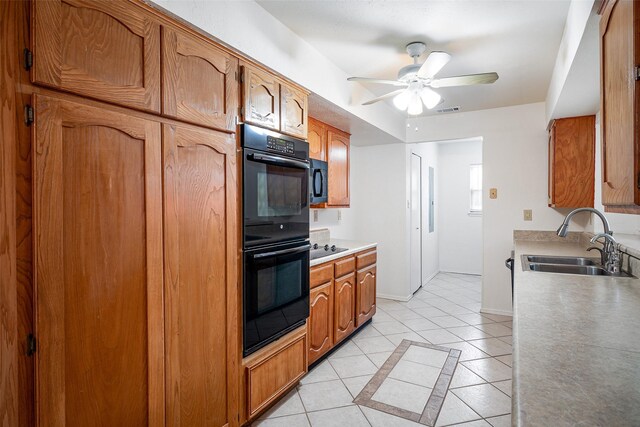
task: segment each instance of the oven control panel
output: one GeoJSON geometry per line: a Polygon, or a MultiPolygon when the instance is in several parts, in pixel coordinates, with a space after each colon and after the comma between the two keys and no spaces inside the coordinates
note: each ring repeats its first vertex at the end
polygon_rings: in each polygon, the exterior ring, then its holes
{"type": "Polygon", "coordinates": [[[271,136],[267,136],[267,149],[272,150],[285,154],[293,155],[295,152],[294,142],[278,138],[271,136]]]}

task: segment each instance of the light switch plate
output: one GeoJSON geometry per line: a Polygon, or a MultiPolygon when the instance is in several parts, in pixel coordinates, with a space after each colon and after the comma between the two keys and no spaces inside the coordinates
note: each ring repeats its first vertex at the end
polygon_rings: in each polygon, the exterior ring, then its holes
{"type": "Polygon", "coordinates": [[[489,195],[490,199],[497,199],[497,188],[491,188],[489,191],[489,195]]]}
{"type": "Polygon", "coordinates": [[[313,218],[314,222],[318,222],[318,218],[319,214],[318,210],[314,210],[313,213],[313,218]]]}
{"type": "Polygon", "coordinates": [[[530,209],[526,209],[523,211],[524,221],[532,221],[532,210],[530,209]]]}

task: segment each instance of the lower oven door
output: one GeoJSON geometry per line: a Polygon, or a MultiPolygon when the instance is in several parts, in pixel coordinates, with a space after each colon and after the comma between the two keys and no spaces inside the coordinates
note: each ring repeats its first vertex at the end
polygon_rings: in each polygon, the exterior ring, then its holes
{"type": "Polygon", "coordinates": [[[299,326],[304,324],[309,314],[309,256],[310,244],[303,243],[276,245],[266,248],[244,251],[243,335],[243,355],[246,356],[299,326]]]}

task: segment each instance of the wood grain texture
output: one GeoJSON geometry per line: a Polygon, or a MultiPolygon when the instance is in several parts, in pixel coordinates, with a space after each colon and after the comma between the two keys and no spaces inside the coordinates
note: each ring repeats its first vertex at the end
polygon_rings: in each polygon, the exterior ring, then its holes
{"type": "Polygon", "coordinates": [[[247,396],[247,412],[246,417],[249,421],[254,418],[274,402],[302,378],[307,371],[308,364],[307,353],[307,338],[306,327],[302,326],[245,359],[244,365],[246,370],[248,395],[247,396]]]}
{"type": "Polygon", "coordinates": [[[277,78],[272,75],[253,67],[245,65],[243,68],[243,111],[244,121],[250,123],[276,130],[280,129],[280,84],[277,78]]]}
{"type": "Polygon", "coordinates": [[[16,9],[19,5],[12,2],[1,2],[0,7],[0,41],[1,45],[0,68],[0,155],[0,426],[17,426],[19,421],[19,379],[18,352],[20,347],[18,341],[17,258],[16,231],[16,154],[18,130],[17,114],[18,102],[16,98],[16,84],[20,77],[16,74],[17,56],[14,49],[17,45],[16,9]]]}
{"type": "Polygon", "coordinates": [[[235,131],[238,102],[238,83],[236,78],[238,65],[238,60],[230,54],[216,48],[213,44],[204,42],[180,31],[167,26],[162,26],[163,113],[187,121],[221,130],[235,131]]]}
{"type": "Polygon", "coordinates": [[[308,123],[308,133],[309,153],[309,157],[315,159],[323,161],[327,161],[327,129],[324,123],[309,116],[308,123]]]}
{"type": "Polygon", "coordinates": [[[32,39],[34,58],[32,81],[97,99],[144,110],[160,112],[160,26],[147,12],[130,2],[79,0],[33,1],[32,39]]]}
{"type": "Polygon", "coordinates": [[[328,183],[328,199],[327,206],[332,207],[350,207],[349,161],[350,141],[349,135],[343,132],[330,128],[327,135],[328,183]]]}
{"type": "Polygon", "coordinates": [[[354,256],[349,256],[349,257],[338,259],[334,261],[335,271],[335,278],[339,278],[356,270],[356,261],[354,256]]]}
{"type": "Polygon", "coordinates": [[[280,107],[280,128],[281,132],[303,139],[307,139],[308,123],[308,94],[302,91],[289,86],[284,83],[280,85],[281,90],[280,95],[281,104],[280,107]]]}
{"type": "Polygon", "coordinates": [[[354,271],[344,276],[336,279],[334,285],[334,334],[333,345],[335,345],[350,335],[355,329],[355,299],[356,275],[354,271]]]}
{"type": "Polygon", "coordinates": [[[323,355],[332,348],[333,344],[334,320],[334,296],[333,287],[334,283],[332,279],[322,285],[311,289],[310,294],[310,313],[308,321],[309,359],[309,363],[312,363],[323,355]]]}
{"type": "Polygon", "coordinates": [[[372,265],[357,272],[356,299],[356,327],[360,326],[373,317],[376,311],[376,266],[372,265]]]}
{"type": "Polygon", "coordinates": [[[167,381],[166,392],[168,425],[187,425],[214,426],[237,425],[237,378],[235,374],[238,327],[235,308],[237,303],[236,278],[236,239],[227,233],[235,233],[236,221],[235,139],[233,135],[210,131],[206,132],[165,125],[163,129],[164,157],[164,210],[166,354],[167,381]]]}
{"type": "Polygon", "coordinates": [[[324,284],[333,278],[334,270],[334,266],[333,262],[329,262],[311,267],[310,272],[310,287],[313,288],[324,284]]]}
{"type": "Polygon", "coordinates": [[[554,121],[550,133],[549,167],[550,207],[561,208],[594,207],[595,150],[595,116],[578,117],[558,119],[554,121]]]}
{"type": "Polygon", "coordinates": [[[160,124],[110,111],[39,95],[36,99],[36,115],[34,149],[34,205],[36,334],[39,338],[36,367],[36,396],[38,425],[164,425],[164,345],[162,271],[162,185],[160,124]]]}
{"type": "Polygon", "coordinates": [[[372,249],[368,250],[356,254],[356,265],[358,270],[362,269],[367,266],[375,264],[377,260],[377,247],[372,249]]]}
{"type": "Polygon", "coordinates": [[[633,71],[638,62],[638,34],[640,23],[640,9],[633,1],[627,0],[608,1],[600,21],[601,77],[601,120],[603,171],[602,200],[604,206],[632,206],[640,202],[640,193],[637,186],[638,173],[640,172],[639,157],[640,132],[638,116],[639,89],[633,71]]]}

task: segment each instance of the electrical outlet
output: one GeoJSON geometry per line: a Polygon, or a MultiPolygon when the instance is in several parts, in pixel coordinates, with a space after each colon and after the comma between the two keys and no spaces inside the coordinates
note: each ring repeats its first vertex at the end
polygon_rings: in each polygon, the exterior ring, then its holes
{"type": "Polygon", "coordinates": [[[524,217],[524,221],[532,221],[532,210],[530,209],[526,209],[523,211],[524,217]]]}
{"type": "Polygon", "coordinates": [[[313,213],[313,218],[314,222],[318,222],[319,213],[318,210],[314,210],[313,213]]]}
{"type": "Polygon", "coordinates": [[[342,215],[341,210],[338,210],[337,213],[338,221],[342,220],[342,215]]]}
{"type": "Polygon", "coordinates": [[[489,191],[489,195],[490,199],[497,199],[497,188],[491,188],[489,191]]]}

